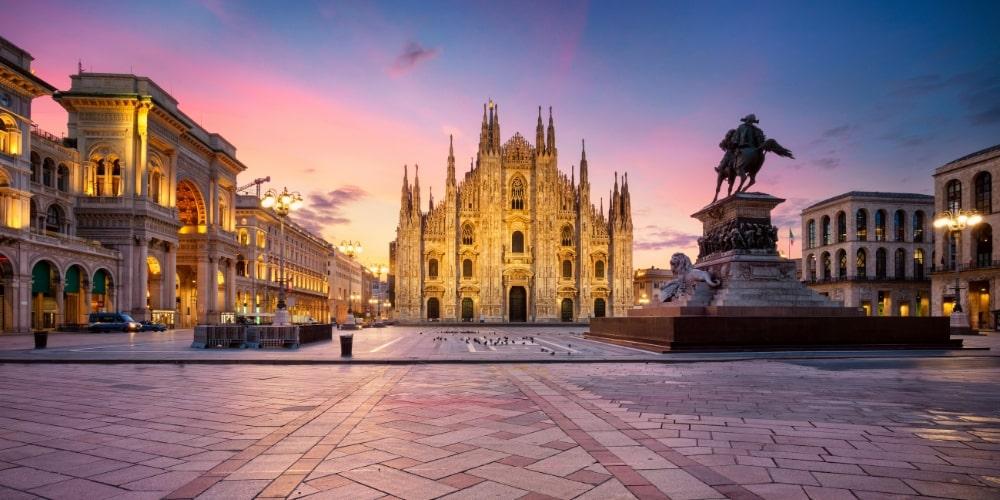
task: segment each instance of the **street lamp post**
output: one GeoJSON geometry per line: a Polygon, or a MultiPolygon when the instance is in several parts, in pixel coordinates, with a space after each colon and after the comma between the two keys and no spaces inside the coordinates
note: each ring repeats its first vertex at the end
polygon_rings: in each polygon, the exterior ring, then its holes
{"type": "Polygon", "coordinates": [[[960,291],[960,263],[961,249],[958,237],[965,228],[971,229],[982,221],[982,217],[976,211],[955,209],[938,214],[934,221],[934,227],[947,230],[955,243],[954,288],[955,292],[954,305],[950,319],[950,324],[952,331],[966,331],[970,329],[970,325],[967,314],[962,310],[960,291]]]}
{"type": "MultiPolygon", "coordinates": [[[[341,252],[349,257],[352,261],[356,255],[360,255],[363,251],[363,247],[359,241],[342,241],[338,247],[341,252]]],[[[350,274],[348,280],[350,301],[348,307],[348,314],[346,319],[346,323],[354,325],[355,321],[353,309],[353,304],[357,293],[352,291],[353,279],[353,273],[350,274]]]]}
{"type": "Polygon", "coordinates": [[[279,274],[279,292],[277,308],[273,323],[277,325],[290,325],[290,316],[287,309],[286,298],[285,255],[285,236],[284,231],[285,219],[291,211],[301,208],[303,200],[300,194],[296,192],[290,192],[284,187],[281,193],[273,189],[268,190],[261,202],[261,207],[272,209],[279,217],[281,246],[280,251],[279,274]]]}

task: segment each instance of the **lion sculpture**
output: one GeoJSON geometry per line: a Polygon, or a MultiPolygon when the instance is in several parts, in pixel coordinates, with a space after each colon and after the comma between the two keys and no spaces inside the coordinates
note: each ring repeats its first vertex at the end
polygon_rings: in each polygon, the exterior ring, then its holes
{"type": "Polygon", "coordinates": [[[661,302],[670,302],[689,292],[699,282],[704,282],[709,286],[713,288],[720,286],[720,282],[713,279],[710,273],[706,271],[694,268],[690,259],[684,254],[679,252],[672,255],[670,262],[671,269],[674,279],[666,284],[659,292],[659,298],[661,302]]]}

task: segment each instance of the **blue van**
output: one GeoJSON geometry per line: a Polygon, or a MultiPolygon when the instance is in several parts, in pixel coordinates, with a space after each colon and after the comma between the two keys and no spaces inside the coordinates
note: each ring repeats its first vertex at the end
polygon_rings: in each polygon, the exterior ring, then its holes
{"type": "Polygon", "coordinates": [[[95,333],[108,332],[131,332],[138,331],[141,325],[126,313],[120,312],[116,313],[102,312],[90,314],[88,320],[88,331],[95,333]]]}

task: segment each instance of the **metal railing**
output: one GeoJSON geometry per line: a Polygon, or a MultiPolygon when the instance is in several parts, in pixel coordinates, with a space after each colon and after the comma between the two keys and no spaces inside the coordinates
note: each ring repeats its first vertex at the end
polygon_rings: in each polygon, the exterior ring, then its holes
{"type": "Polygon", "coordinates": [[[811,284],[841,283],[846,282],[930,282],[930,275],[918,276],[906,276],[900,277],[892,275],[879,276],[875,276],[845,276],[843,277],[833,276],[826,278],[818,277],[806,279],[806,283],[811,284]]]}

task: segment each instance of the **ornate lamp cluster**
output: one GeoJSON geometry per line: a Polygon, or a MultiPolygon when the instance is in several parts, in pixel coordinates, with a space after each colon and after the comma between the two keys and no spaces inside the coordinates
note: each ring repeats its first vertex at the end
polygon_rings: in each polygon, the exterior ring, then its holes
{"type": "Polygon", "coordinates": [[[959,231],[976,226],[982,221],[982,216],[973,210],[964,210],[958,209],[953,211],[946,211],[938,214],[933,223],[935,228],[946,228],[951,231],[959,231]]]}
{"type": "MultiPolygon", "coordinates": [[[[968,228],[970,229],[982,222],[982,216],[973,210],[968,210],[957,209],[945,211],[937,215],[933,223],[934,227],[940,229],[946,229],[953,234],[958,233],[968,228]]],[[[955,300],[953,309],[953,313],[962,313],[960,294],[959,259],[957,254],[955,257],[955,300]]],[[[956,245],[956,252],[960,251],[960,246],[956,245]]]]}
{"type": "Polygon", "coordinates": [[[290,212],[301,208],[303,204],[303,197],[297,192],[289,192],[286,187],[280,192],[270,188],[261,200],[261,206],[272,210],[279,216],[281,239],[281,257],[280,261],[279,294],[274,323],[278,325],[290,324],[287,310],[286,297],[287,285],[285,275],[285,251],[284,220],[290,212]]]}
{"type": "Polygon", "coordinates": [[[292,211],[297,210],[303,206],[303,197],[297,192],[289,192],[286,187],[280,193],[273,189],[267,191],[261,201],[262,208],[271,208],[280,216],[285,217],[292,211]]]}

